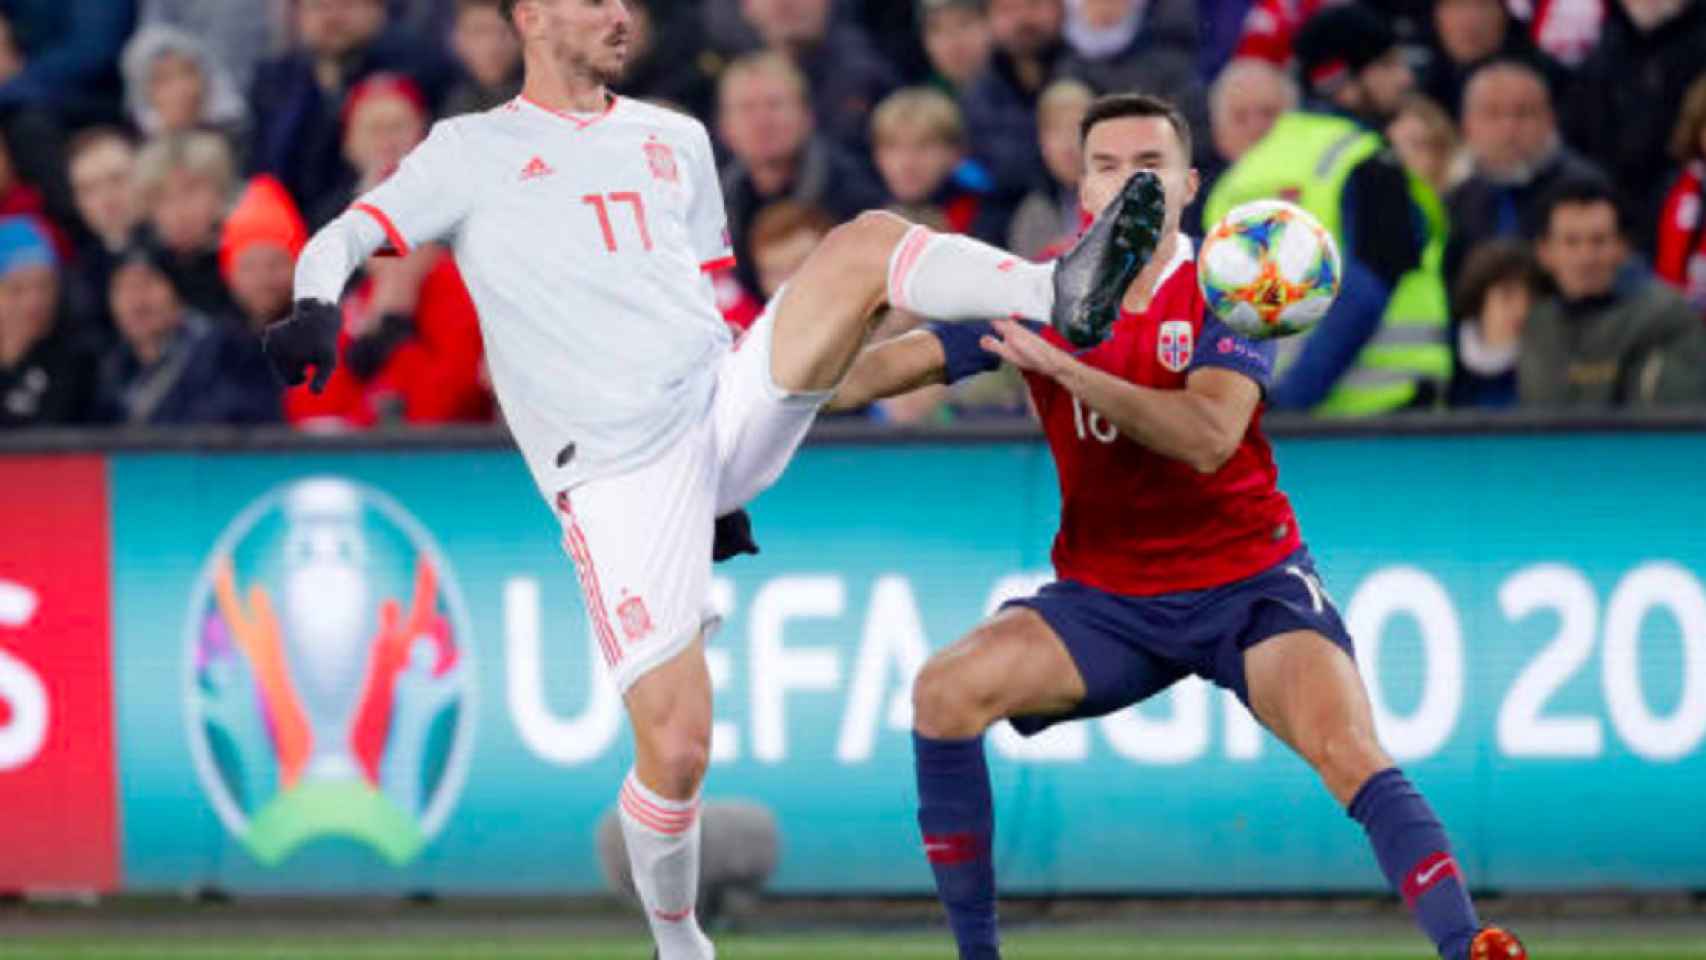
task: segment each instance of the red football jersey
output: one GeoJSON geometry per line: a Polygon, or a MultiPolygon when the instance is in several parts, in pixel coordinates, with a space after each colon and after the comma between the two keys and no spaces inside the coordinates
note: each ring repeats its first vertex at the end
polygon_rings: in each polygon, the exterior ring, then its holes
{"type": "MultiPolygon", "coordinates": [[[[1277,467],[1260,426],[1262,411],[1259,406],[1235,454],[1212,476],[1136,443],[1050,378],[1025,375],[1058,470],[1063,512],[1052,554],[1057,576],[1123,595],[1151,595],[1211,588],[1248,577],[1280,562],[1302,544],[1289,500],[1277,488],[1277,467]]],[[[1183,390],[1190,371],[1215,365],[1246,374],[1266,389],[1271,377],[1274,347],[1241,338],[1207,311],[1197,284],[1193,250],[1183,237],[1181,245],[1145,311],[1120,315],[1107,341],[1076,355],[1091,366],[1138,385],[1163,390],[1183,390]]],[[[976,345],[987,324],[933,324],[932,328],[944,342],[950,380],[995,367],[1000,361],[976,345]]],[[[1071,349],[1051,327],[1041,334],[1055,345],[1071,349]]]]}

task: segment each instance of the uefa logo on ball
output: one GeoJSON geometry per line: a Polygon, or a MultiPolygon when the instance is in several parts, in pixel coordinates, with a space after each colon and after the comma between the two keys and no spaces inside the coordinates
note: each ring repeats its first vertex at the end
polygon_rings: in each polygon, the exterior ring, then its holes
{"type": "Polygon", "coordinates": [[[202,787],[225,827],[264,865],[277,865],[312,839],[335,836],[361,842],[393,865],[407,864],[445,826],[465,780],[474,731],[475,667],[466,607],[444,556],[423,526],[387,495],[340,478],[315,477],[273,489],[242,512],[219,537],[193,592],[185,630],[187,733],[202,787]]]}

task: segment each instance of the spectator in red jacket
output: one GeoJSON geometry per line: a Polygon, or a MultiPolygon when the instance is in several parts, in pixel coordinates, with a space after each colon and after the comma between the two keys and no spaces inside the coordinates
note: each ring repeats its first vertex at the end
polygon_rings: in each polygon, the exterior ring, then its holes
{"type": "MultiPolygon", "coordinates": [[[[309,429],[364,428],[383,423],[428,423],[489,420],[494,410],[491,395],[479,375],[483,352],[476,310],[450,255],[441,246],[425,245],[404,257],[378,256],[371,258],[357,287],[344,299],[340,363],[321,395],[299,386],[285,394],[286,419],[309,429]]],[[[375,75],[353,89],[344,113],[344,158],[359,175],[353,194],[360,195],[384,180],[426,133],[428,117],[423,99],[410,81],[391,75],[375,75]]]]}
{"type": "Polygon", "coordinates": [[[321,395],[311,394],[304,385],[286,392],[286,418],[303,429],[351,429],[393,423],[483,422],[492,419],[494,404],[480,374],[483,352],[476,310],[451,257],[442,247],[426,246],[405,258],[379,257],[369,262],[365,275],[343,304],[345,324],[340,343],[340,363],[321,395]]]}
{"type": "Polygon", "coordinates": [[[1684,101],[1670,145],[1672,155],[1681,167],[1664,202],[1656,244],[1656,270],[1660,277],[1681,291],[1692,305],[1706,315],[1706,209],[1706,106],[1706,72],[1691,85],[1684,101]]]}

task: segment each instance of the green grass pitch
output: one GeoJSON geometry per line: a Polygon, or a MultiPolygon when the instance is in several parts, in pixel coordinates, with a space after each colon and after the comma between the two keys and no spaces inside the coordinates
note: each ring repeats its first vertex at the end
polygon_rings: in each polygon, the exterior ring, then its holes
{"type": "MultiPolygon", "coordinates": [[[[278,936],[235,937],[227,929],[214,936],[146,934],[94,936],[69,934],[13,938],[0,929],[0,957],[29,960],[368,960],[644,960],[650,956],[649,944],[637,938],[526,937],[513,939],[450,934],[432,937],[278,936]]],[[[1373,936],[1363,933],[1339,939],[1322,934],[1240,932],[1234,936],[1166,936],[1144,939],[1131,932],[1025,931],[1006,937],[1006,957],[1015,960],[1425,960],[1431,956],[1416,936],[1373,936]]],[[[736,936],[719,940],[720,960],[954,960],[945,935],[834,932],[821,935],[736,936]]],[[[1573,934],[1531,936],[1527,942],[1536,960],[1706,960],[1706,938],[1674,933],[1650,937],[1573,934]]]]}

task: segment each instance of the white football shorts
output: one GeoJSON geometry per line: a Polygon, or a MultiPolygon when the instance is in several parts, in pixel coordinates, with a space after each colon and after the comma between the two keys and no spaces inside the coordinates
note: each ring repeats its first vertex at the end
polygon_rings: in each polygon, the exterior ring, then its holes
{"type": "Polygon", "coordinates": [[[659,458],[626,473],[596,478],[559,493],[556,503],[565,549],[573,560],[599,647],[619,691],[624,692],[647,671],[675,657],[703,631],[709,636],[719,623],[708,602],[714,519],[742,506],[774,483],[798,448],[829,392],[801,394],[786,393],[773,379],[769,365],[777,297],[720,364],[710,413],[659,458]]]}

